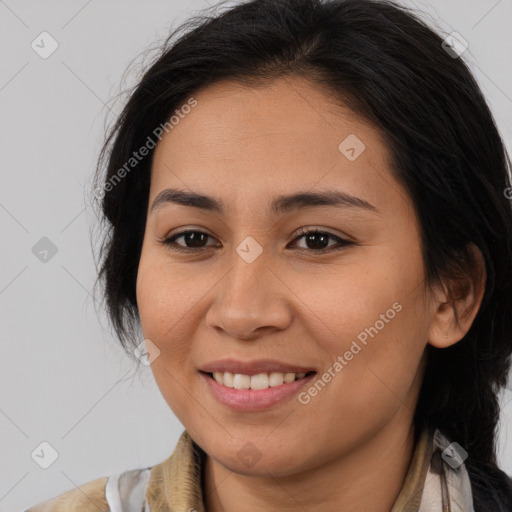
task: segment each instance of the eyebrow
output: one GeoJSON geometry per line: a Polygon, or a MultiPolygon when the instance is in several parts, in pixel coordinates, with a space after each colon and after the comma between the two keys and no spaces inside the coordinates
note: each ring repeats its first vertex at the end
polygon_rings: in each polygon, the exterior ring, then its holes
{"type": "MultiPolygon", "coordinates": [[[[378,214],[380,213],[376,207],[364,199],[336,190],[329,190],[317,192],[300,192],[289,195],[283,195],[279,196],[272,201],[270,205],[270,212],[275,215],[287,213],[293,210],[301,208],[320,206],[333,206],[363,209],[378,214]]],[[[225,213],[223,202],[219,199],[202,194],[175,189],[163,189],[156,197],[151,206],[151,212],[168,203],[173,203],[218,213],[222,215],[225,213]]]]}

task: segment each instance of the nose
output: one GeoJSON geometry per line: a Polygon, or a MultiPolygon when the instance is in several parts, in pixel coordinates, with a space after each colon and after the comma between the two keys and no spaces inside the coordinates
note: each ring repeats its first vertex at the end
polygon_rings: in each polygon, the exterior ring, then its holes
{"type": "Polygon", "coordinates": [[[214,289],[215,295],[206,314],[206,321],[207,325],[236,339],[245,340],[252,340],[286,328],[291,323],[291,309],[289,299],[290,290],[283,282],[282,276],[272,266],[264,250],[256,260],[249,263],[235,253],[232,267],[220,281],[214,289]]]}

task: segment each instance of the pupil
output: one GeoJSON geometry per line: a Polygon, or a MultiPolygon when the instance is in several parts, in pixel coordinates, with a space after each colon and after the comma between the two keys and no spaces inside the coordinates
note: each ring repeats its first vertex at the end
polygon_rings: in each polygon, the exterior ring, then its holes
{"type": "Polygon", "coordinates": [[[195,247],[199,247],[202,245],[195,245],[193,244],[199,242],[199,240],[197,239],[204,238],[207,236],[203,233],[192,232],[190,233],[185,234],[185,238],[188,246],[190,241],[191,243],[192,241],[192,246],[195,247]]]}
{"type": "Polygon", "coordinates": [[[315,233],[309,235],[305,238],[309,246],[309,242],[313,241],[313,246],[315,246],[314,239],[317,238],[321,238],[324,243],[320,243],[321,247],[316,246],[317,247],[309,247],[311,248],[323,249],[327,246],[328,238],[327,236],[321,234],[315,233]]]}

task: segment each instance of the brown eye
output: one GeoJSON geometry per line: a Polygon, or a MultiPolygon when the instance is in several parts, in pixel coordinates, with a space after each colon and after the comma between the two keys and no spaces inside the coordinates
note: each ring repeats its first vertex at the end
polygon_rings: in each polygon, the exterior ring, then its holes
{"type": "Polygon", "coordinates": [[[165,239],[161,242],[165,245],[168,246],[174,250],[183,250],[185,251],[190,250],[199,249],[203,247],[208,247],[204,243],[208,238],[212,238],[211,236],[204,232],[196,230],[189,230],[174,235],[165,239]],[[181,244],[177,244],[176,240],[183,237],[186,245],[184,246],[181,244]]]}
{"type": "Polygon", "coordinates": [[[306,248],[300,248],[305,250],[310,249],[316,252],[328,252],[332,250],[336,250],[349,245],[355,245],[353,242],[343,239],[328,232],[324,232],[317,229],[311,229],[309,230],[302,228],[298,232],[302,234],[293,241],[296,241],[304,238],[306,244],[306,248]],[[336,241],[334,246],[328,247],[329,239],[336,241]]]}

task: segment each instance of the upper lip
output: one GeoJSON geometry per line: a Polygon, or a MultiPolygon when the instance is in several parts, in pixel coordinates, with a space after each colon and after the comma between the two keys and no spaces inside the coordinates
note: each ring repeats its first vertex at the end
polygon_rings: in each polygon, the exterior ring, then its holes
{"type": "Polygon", "coordinates": [[[244,361],[232,359],[221,359],[203,365],[199,370],[207,373],[218,372],[226,372],[242,374],[251,376],[261,373],[270,373],[274,372],[289,373],[306,373],[312,371],[317,371],[312,368],[270,359],[262,359],[250,361],[244,361]]]}

